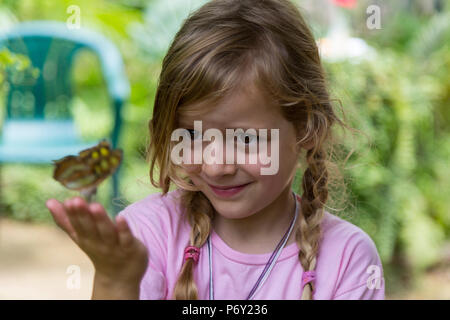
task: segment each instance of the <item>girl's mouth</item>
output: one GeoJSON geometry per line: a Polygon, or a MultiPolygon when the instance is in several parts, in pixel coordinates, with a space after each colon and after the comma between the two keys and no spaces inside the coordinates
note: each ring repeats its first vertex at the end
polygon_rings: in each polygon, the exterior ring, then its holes
{"type": "Polygon", "coordinates": [[[208,184],[215,194],[223,198],[228,198],[233,196],[237,194],[247,187],[250,183],[249,183],[237,186],[223,187],[210,185],[208,184]]]}

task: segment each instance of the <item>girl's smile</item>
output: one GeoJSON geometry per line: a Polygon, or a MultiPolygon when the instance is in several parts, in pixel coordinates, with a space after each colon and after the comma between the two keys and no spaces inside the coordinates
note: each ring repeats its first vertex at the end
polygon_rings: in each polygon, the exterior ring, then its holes
{"type": "Polygon", "coordinates": [[[222,187],[209,185],[214,192],[220,197],[225,198],[229,198],[239,193],[247,187],[250,183],[239,185],[222,187]]]}

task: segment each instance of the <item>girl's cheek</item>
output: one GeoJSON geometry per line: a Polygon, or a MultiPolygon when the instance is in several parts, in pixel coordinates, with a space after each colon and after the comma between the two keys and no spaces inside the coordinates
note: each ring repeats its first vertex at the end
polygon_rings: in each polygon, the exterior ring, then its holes
{"type": "Polygon", "coordinates": [[[185,170],[187,174],[195,174],[200,172],[201,170],[201,164],[183,164],[182,166],[184,170],[185,170]]]}
{"type": "Polygon", "coordinates": [[[255,147],[252,149],[249,147],[238,146],[236,149],[235,163],[244,168],[244,170],[251,174],[253,176],[261,176],[261,168],[270,168],[273,161],[278,162],[279,151],[271,152],[271,144],[272,143],[268,142],[265,148],[255,147]],[[242,159],[246,159],[243,162],[242,159]]]}
{"type": "Polygon", "coordinates": [[[188,174],[193,174],[197,173],[201,171],[201,164],[195,164],[194,161],[194,148],[191,148],[189,153],[185,155],[183,150],[181,153],[182,162],[180,165],[183,170],[188,174]]]}
{"type": "Polygon", "coordinates": [[[256,155],[255,159],[252,159],[250,155],[248,153],[246,156],[245,162],[246,160],[245,164],[241,164],[239,165],[243,170],[256,179],[260,179],[262,175],[261,174],[261,168],[270,165],[264,165],[260,160],[257,154],[256,155]]]}

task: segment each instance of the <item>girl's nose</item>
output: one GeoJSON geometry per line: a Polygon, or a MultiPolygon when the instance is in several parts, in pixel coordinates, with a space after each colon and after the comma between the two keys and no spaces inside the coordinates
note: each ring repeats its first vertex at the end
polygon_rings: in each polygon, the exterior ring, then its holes
{"type": "MultiPolygon", "coordinates": [[[[215,154],[211,157],[207,156],[208,160],[203,159],[202,166],[202,170],[204,174],[213,179],[225,175],[234,175],[237,169],[236,160],[231,163],[227,164],[226,161],[227,153],[234,154],[234,147],[228,148],[224,145],[222,145],[222,154],[215,154]]],[[[216,142],[212,142],[213,145],[216,142]]]]}
{"type": "Polygon", "coordinates": [[[237,169],[237,165],[233,163],[234,164],[225,164],[227,163],[219,164],[216,163],[208,164],[205,161],[202,165],[202,172],[213,180],[222,176],[227,175],[233,175],[235,174],[237,169]]]}

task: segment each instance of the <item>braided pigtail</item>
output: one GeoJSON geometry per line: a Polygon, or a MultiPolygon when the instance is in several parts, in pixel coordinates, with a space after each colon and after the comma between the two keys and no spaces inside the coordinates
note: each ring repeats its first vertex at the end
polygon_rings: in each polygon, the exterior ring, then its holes
{"type": "MultiPolygon", "coordinates": [[[[303,193],[301,200],[301,209],[302,213],[299,217],[299,227],[296,234],[296,239],[301,249],[299,252],[299,260],[305,272],[315,270],[321,234],[320,224],[324,214],[324,205],[328,197],[328,191],[327,187],[328,177],[328,172],[325,163],[325,152],[321,149],[315,151],[311,148],[306,155],[308,166],[304,174],[302,183],[303,193]]],[[[302,300],[310,300],[313,298],[314,282],[309,282],[303,287],[302,300]]]]}
{"type": "MultiPolygon", "coordinates": [[[[212,228],[213,207],[209,201],[201,191],[194,191],[182,190],[181,201],[182,205],[185,209],[187,220],[192,227],[190,237],[190,245],[200,248],[205,244],[212,228]]],[[[174,289],[173,299],[178,300],[198,300],[198,290],[194,279],[193,272],[195,261],[192,259],[187,259],[184,262],[174,289]]]]}

